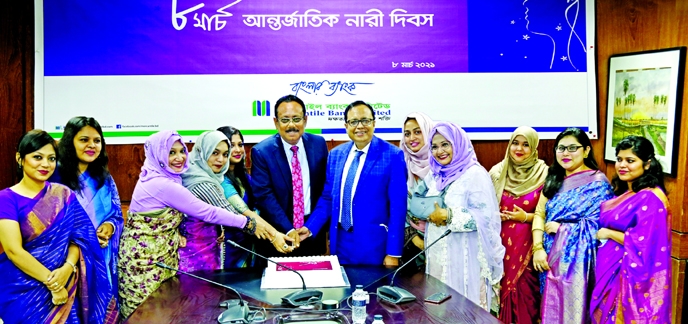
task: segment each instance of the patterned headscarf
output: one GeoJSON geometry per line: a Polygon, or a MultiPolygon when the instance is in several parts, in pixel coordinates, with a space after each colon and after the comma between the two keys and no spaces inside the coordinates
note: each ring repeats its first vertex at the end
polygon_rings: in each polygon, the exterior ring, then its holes
{"type": "Polygon", "coordinates": [[[407,179],[407,187],[412,189],[415,183],[414,176],[415,175],[422,179],[427,175],[430,170],[429,164],[430,144],[429,135],[434,123],[429,116],[421,112],[414,112],[406,115],[406,121],[413,119],[417,122],[424,138],[423,147],[418,152],[414,152],[407,146],[403,135],[399,146],[404,153],[404,157],[407,167],[408,176],[407,179]]]}
{"type": "Polygon", "coordinates": [[[229,158],[226,162],[222,169],[217,174],[213,171],[207,162],[219,143],[223,141],[229,143],[227,137],[221,131],[206,131],[199,136],[195,145],[192,151],[189,155],[189,170],[182,175],[183,185],[187,188],[195,184],[206,182],[211,182],[220,186],[224,179],[224,175],[229,168],[229,158]]]}
{"type": "Polygon", "coordinates": [[[184,146],[185,152],[187,147],[183,145],[181,136],[175,131],[168,130],[166,131],[161,131],[149,136],[144,145],[145,155],[146,158],[139,177],[139,181],[144,182],[148,181],[154,178],[161,177],[167,178],[180,184],[182,183],[180,174],[184,172],[189,168],[186,162],[181,172],[175,172],[169,165],[169,153],[174,143],[178,141],[184,146]]]}
{"type": "Polygon", "coordinates": [[[459,126],[450,122],[437,122],[430,132],[430,136],[427,142],[432,143],[432,138],[438,133],[445,137],[446,140],[452,144],[452,159],[450,163],[446,165],[440,165],[434,157],[430,154],[429,161],[430,168],[437,179],[437,190],[442,191],[448,185],[462,176],[467,169],[474,165],[479,165],[473,146],[466,132],[459,126]]]}
{"type": "Polygon", "coordinates": [[[504,190],[518,197],[528,193],[542,186],[548,174],[548,167],[544,161],[538,158],[538,150],[539,138],[537,133],[533,128],[526,126],[521,126],[514,131],[509,142],[504,160],[496,165],[490,170],[490,174],[493,180],[498,201],[500,201],[504,190]],[[520,163],[515,162],[510,153],[510,147],[515,138],[520,135],[525,137],[531,149],[531,155],[520,163]]]}

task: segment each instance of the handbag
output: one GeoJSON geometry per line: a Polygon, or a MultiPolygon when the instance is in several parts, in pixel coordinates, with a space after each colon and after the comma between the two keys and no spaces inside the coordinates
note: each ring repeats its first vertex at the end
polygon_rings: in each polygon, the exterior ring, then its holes
{"type": "Polygon", "coordinates": [[[446,192],[446,187],[439,196],[426,197],[428,189],[424,182],[421,182],[408,197],[408,211],[415,217],[422,220],[427,220],[428,216],[435,210],[435,202],[442,208],[445,208],[444,199],[446,192]]]}

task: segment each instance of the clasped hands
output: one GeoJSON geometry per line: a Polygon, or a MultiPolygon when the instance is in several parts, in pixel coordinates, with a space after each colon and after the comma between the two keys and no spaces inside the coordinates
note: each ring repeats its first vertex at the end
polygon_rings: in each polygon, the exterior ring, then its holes
{"type": "Polygon", "coordinates": [[[527,214],[523,209],[518,206],[514,205],[514,211],[503,210],[500,214],[501,220],[504,221],[510,220],[519,221],[525,221],[527,216],[527,214]]]}
{"type": "Polygon", "coordinates": [[[68,299],[68,293],[65,286],[73,271],[72,266],[66,263],[61,267],[56,269],[50,272],[45,282],[43,282],[46,287],[51,291],[53,304],[58,305],[62,305],[66,303],[68,299]]]}

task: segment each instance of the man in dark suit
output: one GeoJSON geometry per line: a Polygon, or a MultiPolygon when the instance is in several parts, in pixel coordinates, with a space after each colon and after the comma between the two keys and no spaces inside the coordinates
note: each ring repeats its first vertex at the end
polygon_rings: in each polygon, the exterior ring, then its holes
{"type": "MultiPolygon", "coordinates": [[[[321,136],[305,133],[307,116],[304,102],[296,96],[288,95],[277,100],[274,121],[278,134],[264,140],[253,147],[251,152],[253,189],[260,215],[280,232],[285,233],[296,240],[293,244],[294,250],[289,256],[321,255],[326,252],[325,234],[319,235],[305,243],[300,243],[297,229],[302,226],[320,198],[324,185],[328,150],[325,139],[321,136]]],[[[270,243],[259,244],[258,250],[268,256],[279,255],[270,243]]]]}
{"type": "Polygon", "coordinates": [[[407,206],[406,169],[402,151],[397,147],[374,136],[375,121],[373,107],[362,101],[356,101],[348,106],[344,113],[346,130],[352,141],[338,146],[330,152],[327,164],[327,178],[323,194],[310,218],[299,231],[301,238],[307,241],[311,235],[321,235],[321,229],[329,222],[331,254],[336,254],[342,264],[381,264],[395,266],[399,264],[398,259],[402,253],[405,219],[407,206]]]}

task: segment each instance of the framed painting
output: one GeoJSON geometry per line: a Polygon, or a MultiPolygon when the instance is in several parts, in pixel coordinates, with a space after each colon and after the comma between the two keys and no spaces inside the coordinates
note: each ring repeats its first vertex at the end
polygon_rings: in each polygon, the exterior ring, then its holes
{"type": "Polygon", "coordinates": [[[606,141],[605,139],[605,160],[616,161],[615,146],[625,137],[629,135],[643,136],[653,143],[656,157],[662,165],[664,172],[672,176],[676,176],[677,151],[685,70],[686,46],[666,49],[612,55],[609,60],[606,141]]]}

